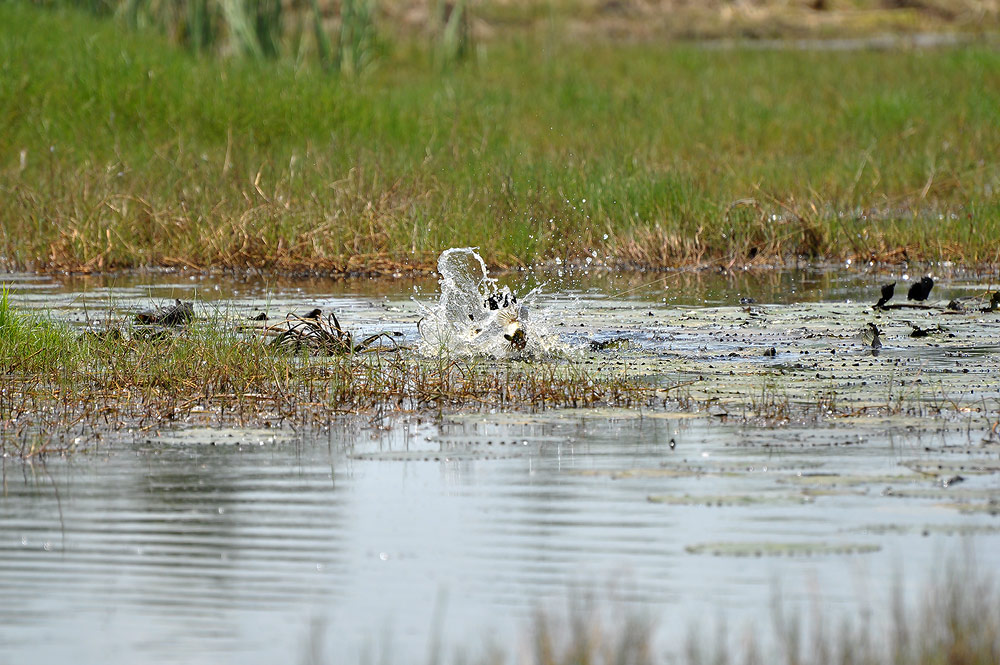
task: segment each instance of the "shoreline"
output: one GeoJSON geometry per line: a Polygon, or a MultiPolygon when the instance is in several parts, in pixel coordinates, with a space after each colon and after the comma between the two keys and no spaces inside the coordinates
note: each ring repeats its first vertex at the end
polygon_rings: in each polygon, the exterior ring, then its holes
{"type": "MultiPolygon", "coordinates": [[[[796,270],[830,271],[845,270],[850,271],[863,270],[877,274],[886,274],[902,270],[934,271],[954,277],[980,276],[987,273],[1000,274],[1000,261],[971,264],[942,260],[911,260],[891,261],[859,259],[853,256],[840,259],[808,259],[784,257],[769,261],[760,257],[753,261],[744,263],[725,257],[710,261],[683,263],[668,266],[628,263],[586,262],[580,259],[565,261],[553,258],[527,265],[496,264],[484,257],[491,276],[507,276],[528,272],[554,272],[561,270],[570,273],[589,271],[633,275],[649,274],[658,275],[716,272],[722,274],[741,272],[760,273],[796,270]]],[[[9,269],[0,271],[0,281],[6,276],[23,275],[78,278],[82,277],[111,278],[130,276],[176,275],[197,277],[224,277],[247,280],[264,278],[301,279],[322,279],[334,281],[371,280],[392,281],[434,278],[437,274],[436,260],[416,263],[396,263],[380,261],[367,267],[343,271],[318,269],[305,267],[289,268],[222,266],[198,267],[158,264],[102,270],[60,269],[9,269]]]]}

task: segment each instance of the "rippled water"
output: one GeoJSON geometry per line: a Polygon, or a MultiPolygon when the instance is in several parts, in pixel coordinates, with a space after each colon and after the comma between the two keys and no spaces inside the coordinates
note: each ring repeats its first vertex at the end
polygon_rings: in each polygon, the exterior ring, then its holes
{"type": "MultiPolygon", "coordinates": [[[[94,452],[30,463],[3,458],[0,508],[0,662],[149,663],[305,663],[317,651],[325,662],[425,662],[438,641],[449,658],[458,648],[474,656],[493,644],[514,655],[523,649],[536,608],[562,613],[573,594],[592,591],[620,612],[638,612],[656,620],[659,649],[675,652],[693,629],[709,628],[723,615],[730,626],[754,625],[768,633],[770,603],[778,594],[794,608],[820,606],[833,617],[888,605],[896,581],[914,598],[950,554],[971,548],[987,570],[1000,564],[1000,518],[983,507],[1000,495],[999,450],[955,419],[860,419],[776,428],[734,424],[710,415],[601,410],[455,415],[440,421],[411,416],[380,422],[346,418],[326,432],[182,428],[107,440],[94,452]],[[954,487],[941,487],[941,474],[964,476],[954,487]],[[945,464],[943,473],[915,472],[945,464]],[[806,549],[781,551],[782,542],[806,549]]],[[[17,300],[74,320],[84,300],[128,311],[158,298],[200,296],[199,312],[218,306],[241,312],[329,307],[362,330],[396,326],[413,339],[416,313],[411,283],[372,293],[365,284],[289,283],[268,286],[249,281],[124,278],[111,285],[30,278],[13,280],[17,300]]],[[[759,281],[710,278],[632,291],[635,281],[587,276],[549,291],[548,303],[565,315],[567,339],[631,332],[654,343],[655,325],[640,326],[647,309],[729,303],[747,294],[765,303],[867,299],[872,281],[861,275],[786,273],[759,281]]],[[[672,350],[727,343],[716,334],[678,328],[665,337],[672,350]]],[[[940,298],[975,290],[958,282],[942,287],[940,298]]],[[[998,351],[980,350],[988,365],[998,351]]]]}

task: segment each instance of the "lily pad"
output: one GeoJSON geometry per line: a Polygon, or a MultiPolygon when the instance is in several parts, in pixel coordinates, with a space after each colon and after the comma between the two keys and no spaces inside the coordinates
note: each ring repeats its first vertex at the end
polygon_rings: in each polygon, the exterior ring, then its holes
{"type": "Polygon", "coordinates": [[[929,475],[962,473],[963,474],[987,474],[1000,473],[1000,461],[992,460],[939,460],[915,461],[902,462],[902,465],[916,472],[929,475]]]}
{"type": "Polygon", "coordinates": [[[884,490],[882,495],[910,499],[945,499],[953,501],[992,501],[1000,500],[1000,490],[988,489],[969,489],[946,487],[906,488],[899,489],[891,487],[884,490]]]}
{"type": "Polygon", "coordinates": [[[881,549],[879,545],[864,543],[818,543],[796,542],[789,543],[769,542],[723,542],[692,545],[685,548],[689,554],[707,554],[715,556],[748,557],[779,556],[799,557],[804,556],[837,555],[873,553],[881,549]]]}
{"type": "Polygon", "coordinates": [[[763,505],[776,505],[794,503],[806,503],[810,500],[806,496],[778,495],[768,494],[758,495],[665,495],[649,495],[646,500],[652,503],[658,503],[670,505],[719,507],[731,507],[763,505]]]}
{"type": "Polygon", "coordinates": [[[920,482],[925,479],[915,475],[858,475],[827,473],[809,473],[779,478],[778,482],[788,484],[813,487],[854,487],[868,485],[883,485],[920,482]]]}
{"type": "Polygon", "coordinates": [[[350,455],[351,459],[366,461],[401,461],[452,462],[499,459],[508,459],[523,456],[517,452],[500,450],[492,451],[486,450],[464,451],[436,451],[400,450],[398,451],[384,451],[364,453],[357,453],[350,455]]]}
{"type": "Polygon", "coordinates": [[[292,440],[292,435],[288,432],[276,429],[249,429],[198,427],[190,427],[167,430],[161,430],[157,436],[146,439],[143,443],[154,446],[162,445],[179,446],[187,446],[248,445],[255,446],[279,443],[283,444],[292,440]]]}
{"type": "Polygon", "coordinates": [[[733,472],[711,472],[696,468],[689,469],[677,468],[638,468],[621,470],[605,469],[582,469],[569,471],[570,474],[591,477],[598,477],[605,476],[614,480],[638,478],[671,478],[714,477],[740,477],[744,474],[733,472]]]}
{"type": "Polygon", "coordinates": [[[984,513],[993,516],[1000,516],[1000,502],[991,500],[991,501],[979,503],[961,503],[951,504],[946,507],[956,507],[961,513],[970,514],[984,513]]]}
{"type": "Polygon", "coordinates": [[[896,524],[883,524],[879,525],[871,525],[859,528],[853,531],[874,535],[900,534],[901,535],[917,533],[924,535],[938,534],[951,536],[990,535],[1000,534],[1000,525],[978,524],[938,524],[918,525],[896,524]]]}

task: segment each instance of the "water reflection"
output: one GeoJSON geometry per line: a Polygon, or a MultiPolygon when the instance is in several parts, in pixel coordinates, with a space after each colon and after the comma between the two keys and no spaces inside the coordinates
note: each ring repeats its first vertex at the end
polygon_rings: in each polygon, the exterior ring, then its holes
{"type": "MultiPolygon", "coordinates": [[[[284,307],[300,308],[330,302],[349,310],[353,305],[366,310],[407,301],[412,297],[436,300],[437,277],[386,279],[339,279],[311,277],[158,274],[80,275],[41,276],[11,272],[2,279],[22,303],[48,305],[69,311],[89,306],[96,312],[109,308],[118,309],[177,298],[241,306],[271,308],[284,314],[284,307]]],[[[546,297],[598,296],[628,302],[657,302],[681,306],[739,305],[741,298],[751,298],[759,303],[778,304],[850,300],[875,303],[881,282],[903,278],[898,274],[871,274],[863,270],[801,268],[797,269],[744,271],[684,270],[673,272],[619,272],[602,269],[516,272],[498,275],[500,282],[523,294],[540,284],[546,297]]],[[[937,282],[934,296],[945,301],[958,295],[967,295],[971,284],[989,289],[991,280],[959,279],[937,282]]]]}
{"type": "MultiPolygon", "coordinates": [[[[45,631],[73,637],[50,642],[41,661],[60,659],[69,662],[87,662],[75,653],[81,637],[103,625],[112,627],[115,643],[134,654],[149,648],[172,657],[176,646],[182,655],[185,642],[202,651],[206,639],[219,649],[252,652],[260,645],[246,644],[244,611],[287,619],[283,608],[296,607],[315,598],[332,598],[336,589],[317,584],[340,559],[344,503],[330,479],[330,467],[296,465],[288,442],[253,451],[253,469],[247,468],[248,454],[238,445],[213,446],[202,440],[197,446],[142,443],[127,451],[65,462],[52,461],[17,483],[8,475],[1,522],[3,571],[0,581],[6,602],[3,609],[6,637],[37,650],[37,623],[32,618],[44,617],[45,631]]],[[[99,643],[93,645],[103,659],[115,660],[99,643]]]]}
{"type": "MultiPolygon", "coordinates": [[[[103,453],[28,465],[5,461],[0,521],[0,639],[9,658],[75,662],[168,662],[273,662],[301,658],[312,626],[318,624],[332,662],[355,662],[366,649],[391,647],[405,662],[422,661],[434,636],[474,651],[487,634],[514,645],[539,604],[560,607],[571,589],[617,587],[619,601],[659,616],[716,617],[723,606],[733,623],[748,620],[769,604],[778,576],[793,602],[854,603],[859,574],[876,581],[870,593],[886,595],[904,554],[907,571],[925,571],[953,538],[927,524],[980,529],[975,541],[988,563],[996,563],[1000,533],[991,516],[941,508],[942,498],[902,499],[883,492],[886,483],[929,490],[935,485],[918,474],[901,481],[907,460],[939,456],[964,444],[961,434],[947,429],[917,441],[904,432],[862,428],[759,430],[720,425],[699,418],[641,417],[631,412],[566,413],[463,416],[440,424],[403,418],[387,429],[370,429],[361,422],[304,438],[264,431],[190,430],[106,445],[103,453]],[[689,554],[687,547],[708,542],[875,543],[877,554],[741,558],[689,554]],[[753,506],[655,503],[650,496],[756,496],[753,506]],[[805,498],[800,483],[835,473],[855,480],[805,498]],[[442,626],[431,630],[436,611],[442,626]],[[847,456],[840,445],[853,441],[847,456]]],[[[999,490],[995,475],[970,476],[966,488],[999,490]]],[[[664,641],[682,640],[689,622],[664,627],[664,641]]]]}

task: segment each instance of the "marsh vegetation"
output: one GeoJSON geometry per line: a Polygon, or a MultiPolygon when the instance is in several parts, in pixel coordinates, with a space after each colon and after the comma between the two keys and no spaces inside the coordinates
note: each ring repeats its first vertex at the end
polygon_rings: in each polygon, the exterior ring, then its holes
{"type": "Polygon", "coordinates": [[[191,56],[146,33],[123,34],[112,24],[66,10],[47,11],[11,2],[0,8],[3,132],[0,138],[0,260],[9,269],[88,272],[148,266],[349,274],[430,271],[439,252],[449,246],[479,246],[494,266],[520,266],[559,259],[642,269],[694,264],[724,266],[828,259],[953,261],[968,265],[997,262],[999,110],[997,50],[985,45],[910,51],[847,52],[711,51],[692,45],[570,43],[532,38],[491,43],[473,62],[445,73],[433,65],[433,52],[419,45],[396,44],[379,66],[358,81],[332,78],[320,69],[282,61],[208,60],[191,56]]]}
{"type": "Polygon", "coordinates": [[[370,347],[367,352],[347,346],[330,349],[325,344],[295,346],[279,343],[282,337],[268,337],[232,319],[203,320],[180,330],[114,323],[83,332],[10,305],[6,289],[0,304],[0,374],[4,379],[0,402],[4,452],[16,451],[21,457],[70,451],[66,443],[85,431],[88,443],[96,443],[104,433],[126,430],[152,430],[175,423],[231,423],[243,426],[325,427],[340,414],[362,413],[375,418],[390,412],[438,413],[460,409],[500,409],[646,405],[653,399],[652,389],[640,379],[610,367],[587,368],[567,357],[538,363],[502,361],[489,357],[424,357],[398,345],[370,347]]]}

